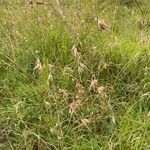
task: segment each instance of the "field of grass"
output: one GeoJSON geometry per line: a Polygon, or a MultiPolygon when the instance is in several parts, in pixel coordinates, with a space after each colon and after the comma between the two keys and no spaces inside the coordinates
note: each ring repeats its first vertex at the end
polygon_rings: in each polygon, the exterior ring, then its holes
{"type": "Polygon", "coordinates": [[[33,0],[1,0],[0,3],[0,150],[150,150],[150,0],[87,0],[47,0],[43,1],[33,0]]]}

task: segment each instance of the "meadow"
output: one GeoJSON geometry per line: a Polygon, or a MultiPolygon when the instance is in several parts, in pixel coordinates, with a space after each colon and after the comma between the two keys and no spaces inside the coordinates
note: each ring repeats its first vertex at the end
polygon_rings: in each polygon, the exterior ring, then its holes
{"type": "Polygon", "coordinates": [[[0,150],[150,150],[150,0],[53,0],[1,0],[0,3],[0,150]]]}

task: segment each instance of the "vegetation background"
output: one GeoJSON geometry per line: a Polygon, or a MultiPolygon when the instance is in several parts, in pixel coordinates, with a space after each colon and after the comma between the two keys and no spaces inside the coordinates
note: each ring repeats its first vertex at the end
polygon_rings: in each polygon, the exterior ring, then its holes
{"type": "Polygon", "coordinates": [[[47,0],[43,1],[33,0],[1,0],[0,3],[0,150],[7,150],[86,150],[146,150],[150,149],[150,49],[150,0],[53,0],[47,0]]]}

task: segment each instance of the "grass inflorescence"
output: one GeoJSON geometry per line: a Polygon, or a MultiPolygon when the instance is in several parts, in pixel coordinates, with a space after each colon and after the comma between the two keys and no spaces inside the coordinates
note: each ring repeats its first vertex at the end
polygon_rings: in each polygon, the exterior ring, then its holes
{"type": "Polygon", "coordinates": [[[9,149],[14,150],[85,150],[125,150],[129,149],[142,150],[150,149],[150,78],[150,10],[149,12],[150,4],[149,0],[137,1],[127,0],[123,1],[117,0],[110,0],[106,1],[98,0],[86,0],[82,1],[74,0],[56,0],[46,1],[6,0],[0,1],[0,149],[5,150],[9,149]]]}

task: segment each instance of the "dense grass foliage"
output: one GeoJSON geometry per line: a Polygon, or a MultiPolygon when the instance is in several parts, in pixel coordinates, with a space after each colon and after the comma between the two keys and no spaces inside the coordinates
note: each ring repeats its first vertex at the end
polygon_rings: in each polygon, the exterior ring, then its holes
{"type": "Polygon", "coordinates": [[[123,1],[115,0],[59,0],[36,1],[18,0],[2,0],[0,3],[0,149],[3,150],[100,150],[150,150],[150,48],[150,0],[127,0],[123,1]]]}

